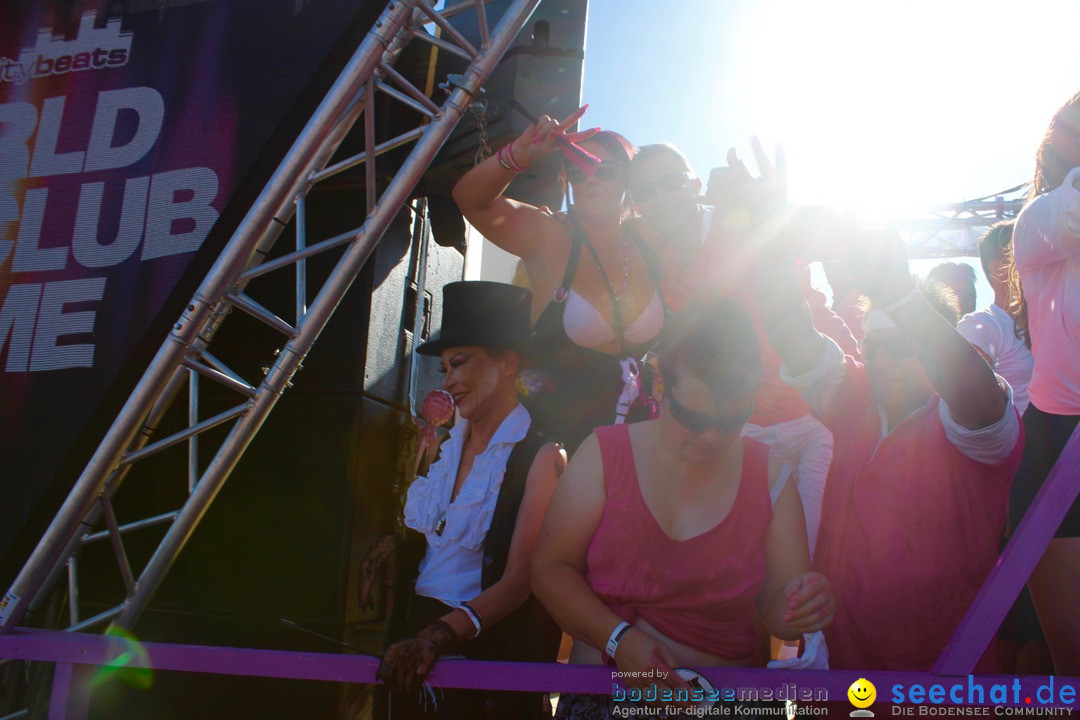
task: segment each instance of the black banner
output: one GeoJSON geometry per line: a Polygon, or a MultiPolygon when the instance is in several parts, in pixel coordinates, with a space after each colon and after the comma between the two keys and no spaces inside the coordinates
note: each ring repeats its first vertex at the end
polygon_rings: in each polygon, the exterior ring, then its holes
{"type": "Polygon", "coordinates": [[[243,200],[255,194],[384,3],[341,0],[133,0],[113,2],[30,1],[5,3],[0,13],[0,478],[0,558],[13,552],[13,544],[33,513],[64,495],[141,368],[165,336],[179,306],[190,294],[244,212],[243,200]]]}

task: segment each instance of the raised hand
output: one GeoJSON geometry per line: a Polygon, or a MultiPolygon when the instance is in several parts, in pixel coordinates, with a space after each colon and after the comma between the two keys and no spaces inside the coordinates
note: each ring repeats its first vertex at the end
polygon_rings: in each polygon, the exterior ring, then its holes
{"type": "Polygon", "coordinates": [[[781,147],[777,144],[774,163],[768,156],[757,138],[752,136],[750,143],[760,176],[756,177],[751,173],[734,148],[729,149],[727,156],[728,167],[713,169],[705,198],[707,203],[722,207],[742,203],[754,214],[773,209],[786,202],[786,161],[781,147]]]}
{"type": "Polygon", "coordinates": [[[587,110],[587,105],[573,112],[560,122],[546,115],[540,117],[534,124],[529,127],[511,144],[510,151],[518,165],[525,167],[556,150],[559,142],[578,143],[591,137],[598,132],[600,128],[593,128],[579,132],[567,133],[568,129],[574,126],[587,110]]]}

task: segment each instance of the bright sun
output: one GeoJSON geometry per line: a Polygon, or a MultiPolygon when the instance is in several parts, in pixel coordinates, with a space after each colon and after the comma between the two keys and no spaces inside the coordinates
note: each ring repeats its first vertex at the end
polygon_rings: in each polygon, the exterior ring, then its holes
{"type": "Polygon", "coordinates": [[[987,195],[1029,180],[1028,175],[1001,177],[993,172],[1003,156],[1020,159],[1019,167],[1027,167],[1050,115],[1066,97],[1048,99],[1037,96],[1039,83],[1052,73],[1075,73],[1074,68],[1059,68],[1039,61],[1047,44],[1074,45],[1075,28],[1080,26],[1080,4],[1069,0],[1033,2],[1019,12],[1015,3],[961,1],[884,3],[855,0],[818,0],[814,2],[762,3],[744,17],[736,71],[726,75],[737,84],[734,101],[745,110],[747,126],[754,127],[766,145],[782,141],[788,160],[788,183],[791,200],[841,206],[872,216],[903,214],[926,204],[961,201],[956,188],[982,188],[987,195]]]}

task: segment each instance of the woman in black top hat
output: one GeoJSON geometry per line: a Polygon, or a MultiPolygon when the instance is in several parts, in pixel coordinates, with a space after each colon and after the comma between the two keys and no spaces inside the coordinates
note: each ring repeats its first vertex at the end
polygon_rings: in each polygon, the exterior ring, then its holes
{"type": "Polygon", "coordinates": [[[519,353],[527,343],[531,292],[514,286],[489,282],[458,282],[444,287],[441,336],[417,348],[420,354],[440,356],[444,389],[453,396],[460,418],[441,447],[439,460],[409,488],[404,515],[411,537],[401,541],[380,539],[361,567],[359,601],[362,608],[371,602],[371,590],[391,554],[399,557],[398,592],[388,634],[389,646],[376,676],[385,683],[376,696],[376,716],[395,718],[531,718],[551,716],[544,695],[480,691],[429,692],[421,685],[437,659],[451,650],[473,659],[554,660],[560,633],[530,594],[531,557],[541,523],[558,478],[567,462],[563,449],[533,431],[528,411],[517,400],[519,353]],[[412,561],[408,560],[410,539],[415,546],[412,561]]]}

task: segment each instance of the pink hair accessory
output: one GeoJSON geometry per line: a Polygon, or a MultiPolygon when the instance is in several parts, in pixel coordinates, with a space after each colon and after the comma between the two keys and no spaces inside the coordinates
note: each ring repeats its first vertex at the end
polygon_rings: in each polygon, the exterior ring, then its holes
{"type": "Polygon", "coordinates": [[[581,170],[586,176],[591,177],[595,174],[597,167],[602,163],[601,159],[584,149],[578,145],[560,137],[557,141],[560,150],[569,160],[573,164],[581,170]]]}

